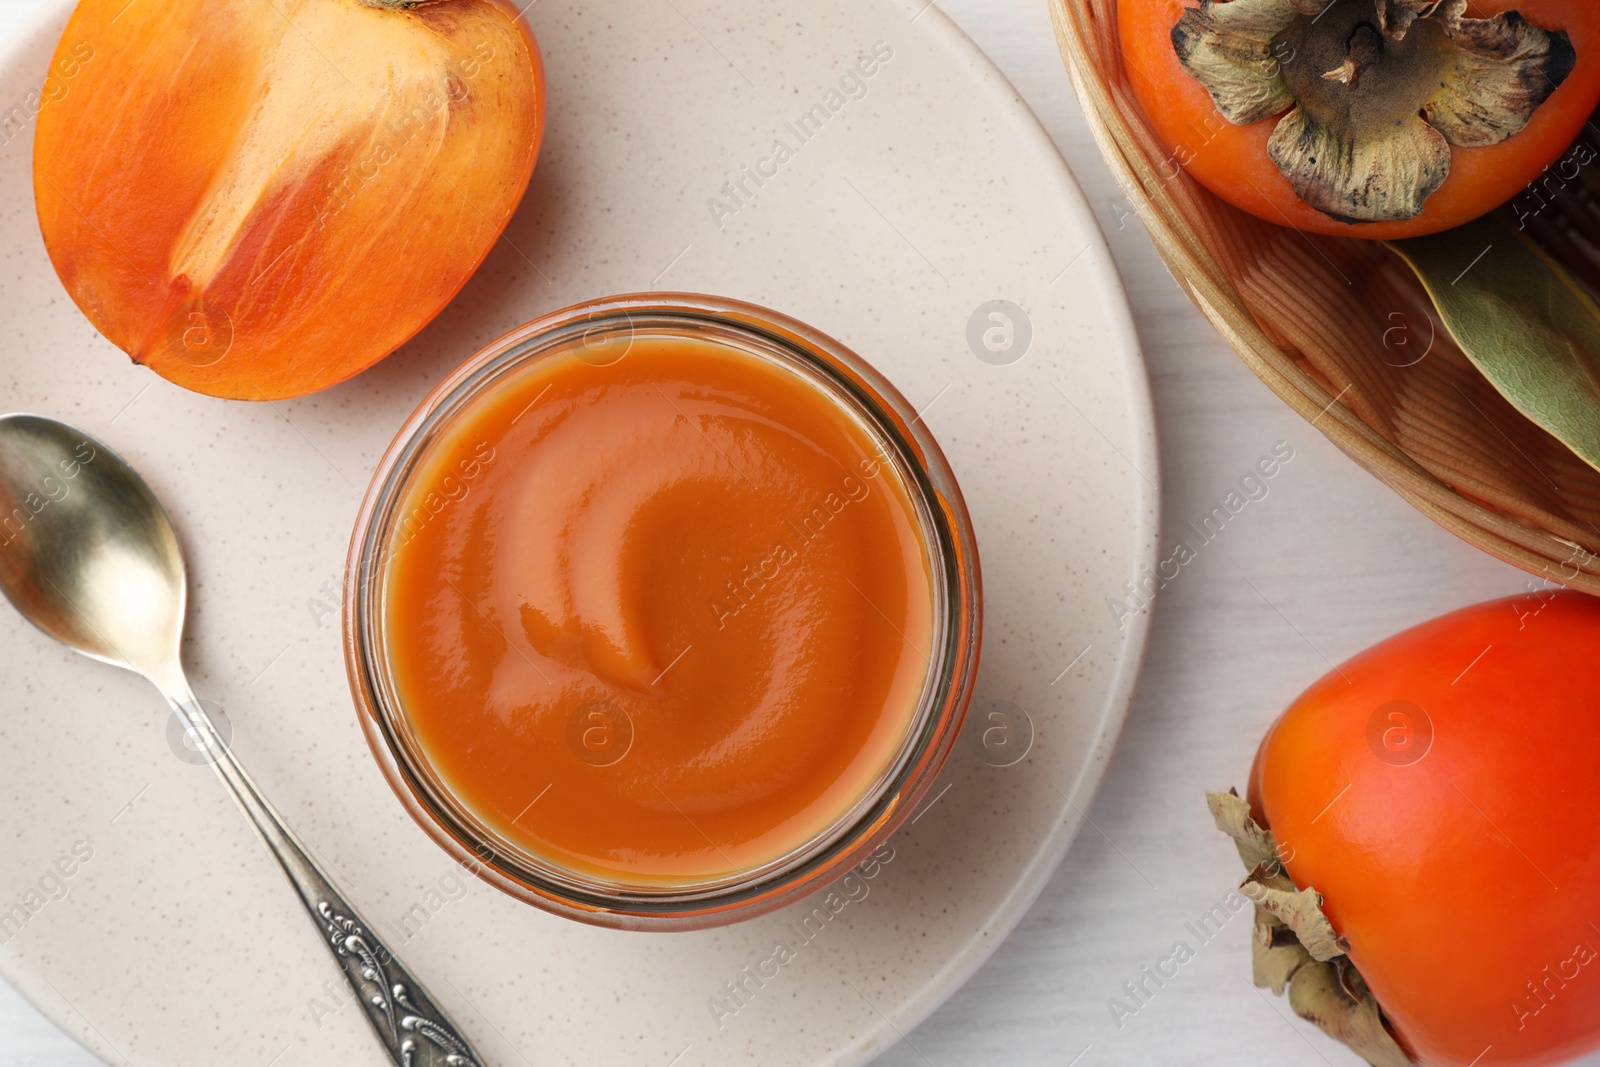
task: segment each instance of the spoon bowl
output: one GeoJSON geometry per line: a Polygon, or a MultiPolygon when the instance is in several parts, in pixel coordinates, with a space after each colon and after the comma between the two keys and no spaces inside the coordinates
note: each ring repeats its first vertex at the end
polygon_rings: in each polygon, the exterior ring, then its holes
{"type": "Polygon", "coordinates": [[[186,604],[186,576],[182,555],[169,517],[141,477],[102,442],[65,423],[33,414],[0,415],[0,589],[26,618],[50,636],[95,659],[149,675],[178,658],[186,604]]]}

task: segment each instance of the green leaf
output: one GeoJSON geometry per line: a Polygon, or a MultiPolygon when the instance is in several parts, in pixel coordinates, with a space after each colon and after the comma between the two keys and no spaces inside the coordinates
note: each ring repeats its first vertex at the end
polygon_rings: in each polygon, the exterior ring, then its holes
{"type": "Polygon", "coordinates": [[[1500,393],[1524,415],[1558,439],[1589,464],[1600,470],[1600,310],[1571,275],[1503,220],[1491,216],[1431,236],[1388,242],[1424,284],[1445,326],[1466,355],[1500,393]]]}

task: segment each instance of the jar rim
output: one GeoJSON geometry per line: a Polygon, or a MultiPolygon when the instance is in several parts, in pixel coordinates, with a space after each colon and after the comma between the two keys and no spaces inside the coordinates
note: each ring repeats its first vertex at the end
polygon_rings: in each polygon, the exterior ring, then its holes
{"type": "Polygon", "coordinates": [[[350,686],[369,745],[395,795],[430,836],[474,873],[521,900],[593,924],[639,929],[688,928],[718,925],[769,911],[846,873],[889,835],[927,790],[949,753],[972,693],[981,634],[981,599],[975,536],[953,473],[936,443],[906,399],[870,365],[834,340],[787,316],[743,302],[692,294],[650,293],[588,301],[537,318],[486,346],[439,383],[412,413],[380,460],[361,505],[351,542],[344,597],[344,642],[350,686]],[[918,704],[892,761],[858,800],[805,844],[760,866],[694,884],[626,885],[571,871],[523,849],[484,823],[432,768],[412,732],[390,671],[385,636],[385,562],[414,473],[432,445],[478,399],[533,362],[584,347],[616,362],[606,342],[647,329],[682,329],[754,356],[787,361],[879,438],[880,460],[892,465],[912,504],[930,572],[934,626],[932,649],[918,704]]]}

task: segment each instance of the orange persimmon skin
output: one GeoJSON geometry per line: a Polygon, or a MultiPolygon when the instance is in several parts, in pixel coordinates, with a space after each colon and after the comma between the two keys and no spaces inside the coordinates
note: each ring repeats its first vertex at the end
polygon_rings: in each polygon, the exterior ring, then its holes
{"type": "Polygon", "coordinates": [[[1281,115],[1244,126],[1231,125],[1219,112],[1204,87],[1179,62],[1169,36],[1185,8],[1199,7],[1198,0],[1120,0],[1117,10],[1120,45],[1127,80],[1152,129],[1170,153],[1162,164],[1169,178],[1181,167],[1209,190],[1240,209],[1275,224],[1331,235],[1386,240],[1435,233],[1480,217],[1517,196],[1548,167],[1567,153],[1600,101],[1600,7],[1591,0],[1476,0],[1468,5],[1469,16],[1483,18],[1514,9],[1542,28],[1566,30],[1577,55],[1576,67],[1536,112],[1523,130],[1496,145],[1466,148],[1452,145],[1450,176],[1428,199],[1420,216],[1402,221],[1351,224],[1337,220],[1301,200],[1267,154],[1267,143],[1281,115]]]}
{"type": "Polygon", "coordinates": [[[1475,1062],[1524,1067],[1561,1062],[1600,1044],[1600,824],[1600,600],[1573,593],[1542,591],[1467,608],[1397,635],[1349,661],[1311,687],[1271,728],[1256,757],[1248,793],[1256,818],[1273,831],[1293,882],[1322,892],[1326,916],[1351,945],[1349,954],[1414,1058],[1431,1067],[1464,1067],[1475,1062]]]}
{"type": "Polygon", "coordinates": [[[176,0],[128,5],[126,0],[80,0],[62,36],[51,71],[65,89],[39,110],[33,178],[40,225],[54,267],[76,304],[105,336],[141,363],[183,387],[220,397],[265,400],[306,394],[346,379],[393,351],[439,313],[481,263],[526,191],[543,133],[545,92],[537,43],[508,0],[443,0],[407,9],[370,6],[358,0],[176,0]]]}

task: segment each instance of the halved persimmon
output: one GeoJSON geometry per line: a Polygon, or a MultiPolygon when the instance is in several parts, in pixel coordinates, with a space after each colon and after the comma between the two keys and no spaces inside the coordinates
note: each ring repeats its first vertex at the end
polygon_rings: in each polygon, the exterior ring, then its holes
{"type": "Polygon", "coordinates": [[[52,70],[71,59],[75,75],[38,116],[33,167],[38,217],[51,260],[72,298],[101,332],[136,360],[183,387],[217,396],[262,401],[305,394],[344,380],[392,352],[436,316],[483,261],[527,189],[545,124],[543,69],[535,40],[513,6],[493,0],[81,0],[65,29],[52,70]]]}

